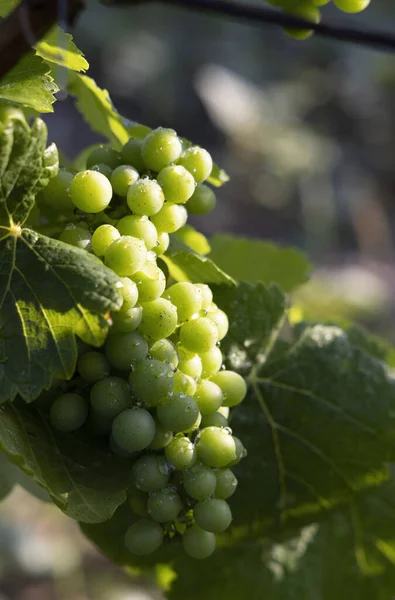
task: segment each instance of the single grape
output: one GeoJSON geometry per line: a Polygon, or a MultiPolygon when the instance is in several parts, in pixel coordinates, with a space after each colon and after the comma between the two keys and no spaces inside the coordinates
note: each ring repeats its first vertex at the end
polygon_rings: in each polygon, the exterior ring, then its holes
{"type": "Polygon", "coordinates": [[[117,224],[117,229],[121,235],[129,235],[143,240],[148,250],[155,248],[158,244],[158,233],[154,224],[149,220],[147,216],[133,215],[127,215],[121,219],[117,224]]]}
{"type": "Polygon", "coordinates": [[[97,213],[103,211],[110,203],[112,196],[112,189],[111,184],[105,176],[98,172],[88,170],[77,173],[70,184],[69,191],[72,201],[77,208],[82,211],[88,213],[97,213]]]}
{"type": "Polygon", "coordinates": [[[212,348],[218,341],[218,331],[214,322],[205,317],[201,317],[184,322],[180,328],[180,342],[186,349],[197,353],[202,352],[206,352],[212,348]]]}
{"type": "Polygon", "coordinates": [[[178,470],[184,470],[190,468],[196,461],[196,456],[195,445],[190,441],[188,437],[176,435],[165,448],[165,456],[169,464],[178,470]]]}
{"type": "Polygon", "coordinates": [[[174,165],[163,168],[160,172],[157,179],[163,190],[167,201],[178,204],[185,204],[193,194],[195,189],[195,181],[190,172],[180,165],[174,165]]]}
{"type": "Polygon", "coordinates": [[[160,449],[165,447],[169,444],[173,437],[173,432],[164,428],[159,422],[155,421],[155,434],[154,438],[151,443],[148,447],[150,449],[160,449]]]}
{"type": "Polygon", "coordinates": [[[199,415],[199,409],[197,404],[194,399],[186,394],[180,393],[175,393],[167,401],[167,402],[157,407],[157,417],[164,427],[175,432],[183,432],[193,427],[199,415]]]}
{"type": "Polygon", "coordinates": [[[91,234],[85,229],[81,227],[77,226],[73,224],[68,224],[64,230],[59,237],[59,240],[63,242],[85,250],[89,251],[91,247],[91,234]]]}
{"type": "Polygon", "coordinates": [[[223,394],[221,388],[213,382],[205,379],[202,379],[198,385],[194,397],[199,407],[200,412],[203,416],[211,414],[221,406],[223,398],[223,394]]]}
{"type": "Polygon", "coordinates": [[[116,376],[108,376],[95,383],[91,389],[90,394],[90,400],[92,408],[96,413],[104,417],[113,418],[130,406],[130,396],[128,386],[126,381],[116,376]]]}
{"type": "Polygon", "coordinates": [[[201,464],[198,464],[184,472],[184,486],[185,490],[190,497],[196,500],[201,501],[205,500],[213,495],[217,484],[216,476],[213,470],[208,467],[201,464]]]}
{"type": "Polygon", "coordinates": [[[110,166],[104,163],[99,163],[90,167],[90,170],[99,172],[100,173],[105,176],[110,180],[112,172],[112,170],[110,166]]]}
{"type": "Polygon", "coordinates": [[[129,309],[125,311],[116,312],[111,315],[113,323],[110,332],[110,334],[118,332],[131,332],[136,330],[140,326],[142,319],[142,306],[136,306],[136,307],[129,309]]]}
{"type": "Polygon", "coordinates": [[[225,312],[218,308],[212,311],[208,310],[207,317],[215,323],[217,327],[218,333],[218,340],[221,341],[226,335],[228,331],[229,327],[229,321],[227,316],[225,312]]]}
{"type": "Polygon", "coordinates": [[[151,357],[158,360],[169,364],[173,367],[177,367],[178,363],[178,356],[177,351],[174,345],[170,340],[166,339],[161,339],[153,343],[149,351],[151,357]]]}
{"type": "Polygon", "coordinates": [[[190,225],[185,225],[175,233],[178,238],[193,250],[199,254],[203,255],[207,255],[211,252],[211,248],[208,240],[206,236],[200,232],[190,225]]]}
{"type": "Polygon", "coordinates": [[[152,216],[158,213],[162,209],[164,202],[164,195],[162,189],[158,183],[148,178],[143,178],[131,185],[128,190],[127,195],[127,204],[132,212],[138,215],[152,216]]]}
{"type": "Polygon", "coordinates": [[[239,438],[233,436],[233,438],[235,445],[236,453],[236,457],[225,466],[230,467],[235,465],[238,464],[241,460],[247,456],[247,451],[242,443],[239,438]]]}
{"type": "Polygon", "coordinates": [[[216,539],[213,533],[205,531],[196,525],[194,525],[185,531],[182,540],[183,547],[186,554],[195,559],[201,560],[209,557],[214,552],[216,544],[216,539]]]}
{"type": "Polygon", "coordinates": [[[211,188],[204,184],[198,184],[193,194],[186,204],[186,207],[189,213],[199,215],[205,215],[211,212],[215,208],[216,204],[216,196],[214,192],[211,188]]]}
{"type": "Polygon", "coordinates": [[[144,242],[137,238],[130,236],[122,236],[113,242],[106,251],[105,260],[106,265],[116,272],[119,276],[131,276],[142,267],[147,257],[147,251],[144,242]]]}
{"type": "Polygon", "coordinates": [[[83,378],[90,382],[95,382],[107,376],[110,371],[110,366],[105,356],[101,352],[93,351],[89,351],[80,356],[78,360],[77,367],[80,374],[83,378]]]}
{"type": "Polygon", "coordinates": [[[223,406],[233,407],[241,403],[247,392],[247,386],[245,380],[238,374],[232,371],[227,370],[223,370],[216,373],[216,374],[210,379],[220,387],[223,393],[223,406]]]}
{"type": "Polygon", "coordinates": [[[119,447],[130,453],[147,448],[154,438],[155,432],[155,421],[149,412],[144,409],[138,408],[129,408],[116,416],[112,425],[112,435],[114,440],[119,447]]]}
{"type": "Polygon", "coordinates": [[[236,447],[234,439],[230,432],[226,429],[211,426],[201,430],[197,446],[197,450],[198,458],[205,464],[211,467],[227,467],[231,461],[235,460],[236,456],[236,447]]]}
{"type": "Polygon", "coordinates": [[[198,354],[191,352],[187,350],[181,346],[178,346],[178,352],[179,360],[178,367],[182,372],[192,378],[197,379],[201,377],[202,373],[202,362],[200,357],[198,354]]]}
{"type": "Polygon", "coordinates": [[[163,457],[160,457],[154,454],[146,454],[137,459],[132,468],[132,473],[136,487],[145,492],[154,492],[159,491],[167,485],[170,477],[170,470],[163,457]]]}
{"type": "Polygon", "coordinates": [[[60,169],[56,177],[52,178],[43,190],[43,198],[45,202],[55,210],[61,212],[66,212],[74,210],[74,206],[69,193],[69,187],[74,177],[73,174],[63,169],[60,169]]]}
{"type": "Polygon", "coordinates": [[[96,165],[102,163],[106,164],[112,169],[116,168],[120,163],[120,157],[118,153],[113,149],[109,147],[105,146],[101,146],[94,149],[90,154],[87,159],[86,165],[89,170],[93,165],[96,165]]]}
{"type": "Polygon", "coordinates": [[[112,243],[116,240],[120,238],[120,234],[118,230],[113,226],[109,224],[104,224],[96,228],[93,234],[92,239],[92,247],[95,254],[100,257],[104,256],[107,250],[112,243]]]}
{"type": "Polygon", "coordinates": [[[129,491],[128,498],[129,506],[136,515],[140,517],[145,517],[148,515],[146,506],[147,504],[148,497],[146,493],[134,487],[129,491]]]}
{"type": "Polygon", "coordinates": [[[142,146],[142,157],[145,164],[148,169],[158,172],[179,158],[182,151],[182,143],[174,130],[160,127],[147,134],[142,146]]]}
{"type": "Polygon", "coordinates": [[[120,289],[123,299],[122,311],[129,310],[130,308],[134,308],[138,300],[138,289],[136,283],[127,277],[123,277],[121,280],[123,287],[120,289]]]}
{"type": "Polygon", "coordinates": [[[202,418],[202,428],[211,427],[211,426],[220,427],[228,427],[228,421],[226,417],[222,414],[217,411],[206,415],[202,418]]]}
{"type": "Polygon", "coordinates": [[[126,531],[125,538],[125,547],[133,554],[143,556],[148,555],[154,552],[161,546],[163,539],[163,531],[160,525],[150,519],[141,519],[136,522],[126,531]]]}
{"type": "Polygon", "coordinates": [[[114,192],[120,196],[126,197],[129,187],[139,179],[139,175],[138,171],[134,168],[128,165],[122,165],[115,168],[112,172],[110,181],[114,192]]]}
{"type": "Polygon", "coordinates": [[[371,0],[334,0],[334,4],[341,10],[348,13],[355,13],[360,12],[366,9],[369,5],[371,0]]]}
{"type": "Polygon", "coordinates": [[[200,183],[207,179],[210,175],[213,167],[212,159],[209,153],[204,149],[197,146],[193,146],[184,151],[177,163],[183,166],[193,175],[196,182],[200,183]]]}
{"type": "Polygon", "coordinates": [[[174,393],[185,393],[190,396],[194,396],[197,388],[197,384],[195,380],[191,376],[182,373],[178,368],[174,374],[174,393]]]}
{"type": "Polygon", "coordinates": [[[177,309],[172,303],[164,298],[158,298],[158,299],[144,304],[144,307],[142,319],[139,329],[143,335],[153,341],[163,338],[169,337],[175,330],[177,326],[177,309]]]}
{"type": "Polygon", "coordinates": [[[237,479],[233,472],[229,469],[215,471],[216,481],[217,481],[215,491],[215,498],[221,499],[225,500],[232,496],[236,490],[238,483],[237,479]]]}
{"type": "Polygon", "coordinates": [[[198,503],[194,508],[194,517],[197,525],[206,531],[214,533],[220,533],[226,530],[232,522],[232,514],[229,506],[225,500],[213,498],[215,499],[208,499],[198,503]]]}
{"type": "Polygon", "coordinates": [[[125,144],[121,152],[121,158],[124,163],[132,166],[139,172],[145,171],[145,167],[141,154],[142,143],[144,141],[140,139],[134,139],[132,138],[125,144]]]}
{"type": "Polygon", "coordinates": [[[200,354],[202,365],[202,376],[205,378],[209,378],[211,377],[220,370],[223,362],[223,358],[221,350],[218,346],[214,346],[206,352],[200,354]]]}
{"type": "Polygon", "coordinates": [[[165,202],[159,212],[150,217],[159,232],[173,233],[185,225],[188,215],[184,206],[168,202],[165,202]]]}
{"type": "Polygon", "coordinates": [[[208,309],[212,303],[213,301],[213,295],[211,290],[207,284],[195,284],[195,286],[201,290],[202,296],[202,309],[208,309]]]}
{"type": "Polygon", "coordinates": [[[141,303],[150,302],[160,298],[166,287],[166,278],[163,272],[155,263],[147,261],[133,276],[133,279],[138,287],[139,299],[141,303]]]}
{"type": "Polygon", "coordinates": [[[185,321],[191,317],[202,308],[202,291],[191,283],[185,282],[180,282],[174,284],[167,289],[164,295],[164,297],[171,301],[177,308],[179,322],[185,321]]]}
{"type": "Polygon", "coordinates": [[[163,522],[173,521],[178,515],[182,508],[182,503],[178,494],[171,489],[165,488],[160,491],[152,493],[149,496],[147,504],[147,512],[154,521],[163,522]]]}
{"type": "Polygon", "coordinates": [[[128,370],[136,363],[145,359],[148,353],[148,345],[144,337],[137,332],[115,333],[108,337],[105,346],[105,354],[112,367],[119,370],[128,370]]]}
{"type": "MultiPolygon", "coordinates": [[[[137,364],[129,375],[129,381],[133,395],[136,399],[150,406],[157,406],[166,399],[173,392],[174,378],[174,370],[171,365],[154,359],[146,359],[137,364]]],[[[172,429],[164,424],[165,428],[172,429]]]]}
{"type": "Polygon", "coordinates": [[[88,415],[88,409],[86,401],[81,395],[74,393],[66,393],[56,398],[51,407],[50,414],[50,420],[53,427],[58,430],[64,432],[69,432],[74,431],[82,426],[88,415]]]}

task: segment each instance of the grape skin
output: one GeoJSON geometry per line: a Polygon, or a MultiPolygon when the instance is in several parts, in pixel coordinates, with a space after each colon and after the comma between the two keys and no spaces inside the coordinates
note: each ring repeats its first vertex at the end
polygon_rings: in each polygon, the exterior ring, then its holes
{"type": "Polygon", "coordinates": [[[152,553],[161,546],[163,539],[163,531],[159,524],[149,519],[141,519],[134,524],[125,532],[125,546],[133,554],[144,556],[152,553]]]}
{"type": "Polygon", "coordinates": [[[122,412],[114,419],[111,432],[114,440],[119,447],[130,453],[143,450],[152,442],[155,434],[155,421],[149,412],[143,409],[135,408],[131,408],[122,412]]]}
{"type": "Polygon", "coordinates": [[[85,399],[81,396],[75,393],[65,393],[57,398],[52,405],[50,413],[50,420],[52,425],[58,430],[64,432],[70,432],[75,430],[82,426],[86,419],[88,414],[88,409],[85,399]]]}
{"type": "Polygon", "coordinates": [[[200,560],[207,558],[214,552],[216,544],[216,539],[214,534],[202,529],[198,525],[194,525],[186,530],[183,536],[183,547],[186,553],[191,557],[200,560]]]}
{"type": "Polygon", "coordinates": [[[110,203],[112,196],[112,187],[110,182],[105,176],[98,172],[88,170],[77,173],[70,184],[69,191],[72,202],[80,210],[87,213],[97,213],[104,210],[110,203]]]}

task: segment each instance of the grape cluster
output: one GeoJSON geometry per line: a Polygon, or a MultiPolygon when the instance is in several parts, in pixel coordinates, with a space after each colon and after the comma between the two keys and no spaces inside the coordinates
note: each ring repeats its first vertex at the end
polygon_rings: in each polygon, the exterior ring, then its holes
{"type": "Polygon", "coordinates": [[[84,348],[79,355],[75,388],[57,397],[49,409],[52,426],[62,431],[71,432],[85,426],[93,433],[107,438],[111,453],[130,459],[134,485],[129,491],[132,524],[125,534],[125,544],[132,553],[143,555],[154,552],[163,542],[181,536],[185,552],[196,559],[207,558],[215,549],[215,533],[221,533],[231,524],[232,516],[227,500],[236,489],[237,480],[231,469],[245,454],[244,447],[228,426],[229,408],[238,405],[246,395],[246,384],[241,376],[224,368],[220,343],[228,331],[228,317],[213,301],[213,295],[208,285],[169,281],[161,258],[168,248],[170,234],[184,228],[188,212],[204,214],[215,208],[215,194],[204,182],[212,171],[212,159],[207,151],[195,146],[186,147],[173,130],[159,128],[148,134],[146,139],[130,139],[120,153],[108,147],[97,148],[87,159],[87,170],[74,174],[62,170],[45,190],[45,201],[58,211],[73,210],[74,219],[59,236],[61,240],[95,254],[120,277],[123,302],[121,310],[111,315],[112,322],[105,345],[101,349],[84,348]]]}

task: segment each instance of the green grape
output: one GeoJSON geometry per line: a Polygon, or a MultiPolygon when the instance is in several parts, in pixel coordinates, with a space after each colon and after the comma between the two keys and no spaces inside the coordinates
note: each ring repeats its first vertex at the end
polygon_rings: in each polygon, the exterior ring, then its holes
{"type": "Polygon", "coordinates": [[[193,250],[198,253],[202,255],[206,255],[211,252],[211,248],[208,240],[205,235],[198,231],[193,227],[189,225],[186,225],[177,231],[176,236],[183,242],[193,250]]]}
{"type": "Polygon", "coordinates": [[[182,151],[182,143],[174,130],[160,127],[147,134],[142,146],[142,157],[145,164],[148,169],[158,172],[179,158],[182,151]]]}
{"type": "Polygon", "coordinates": [[[197,446],[197,450],[198,458],[205,464],[211,467],[227,467],[231,461],[235,460],[236,456],[236,447],[234,439],[229,430],[211,426],[201,430],[197,446]]]}
{"type": "Polygon", "coordinates": [[[179,345],[178,350],[179,362],[178,367],[183,374],[187,375],[192,378],[197,379],[202,375],[202,363],[201,359],[199,355],[191,352],[180,346],[179,345]]]}
{"type": "Polygon", "coordinates": [[[133,554],[141,556],[148,555],[156,551],[161,546],[163,539],[163,531],[160,525],[150,519],[141,519],[136,522],[126,531],[125,538],[125,545],[128,551],[129,551],[133,554]]]}
{"type": "Polygon", "coordinates": [[[111,452],[116,455],[122,458],[130,458],[131,454],[117,445],[112,436],[112,434],[110,434],[109,439],[109,447],[111,452]]]}
{"type": "Polygon", "coordinates": [[[113,242],[107,250],[105,256],[105,264],[121,276],[131,276],[142,267],[147,257],[147,251],[144,242],[137,238],[130,236],[122,236],[113,242]]]}
{"type": "Polygon", "coordinates": [[[211,290],[207,284],[195,284],[195,286],[199,288],[201,290],[202,296],[202,309],[208,309],[212,303],[213,301],[213,295],[211,290]]]}
{"type": "Polygon", "coordinates": [[[185,490],[190,497],[196,500],[201,501],[205,500],[213,495],[217,484],[216,476],[213,470],[208,467],[201,464],[196,465],[184,472],[184,486],[185,490]]]}
{"type": "Polygon", "coordinates": [[[236,490],[238,483],[237,479],[233,472],[229,469],[225,469],[223,470],[219,470],[215,472],[216,479],[215,498],[221,499],[225,500],[232,496],[236,490]]]}
{"type": "Polygon", "coordinates": [[[158,213],[162,208],[164,204],[164,195],[162,189],[158,183],[148,178],[143,178],[131,185],[128,190],[127,195],[127,204],[132,212],[138,215],[152,216],[158,213]]]}
{"type": "Polygon", "coordinates": [[[193,427],[199,415],[199,409],[197,404],[193,398],[183,393],[175,393],[167,401],[167,402],[157,407],[157,417],[158,419],[164,427],[175,432],[183,432],[193,427]]]}
{"type": "Polygon", "coordinates": [[[93,165],[96,165],[102,163],[109,166],[112,169],[116,168],[120,163],[120,155],[113,149],[109,147],[105,146],[101,146],[94,149],[87,158],[86,165],[89,170],[93,165]]]}
{"type": "Polygon", "coordinates": [[[99,172],[100,173],[105,176],[110,180],[112,172],[112,171],[111,167],[104,163],[100,163],[90,167],[90,170],[99,172]]]}
{"type": "Polygon", "coordinates": [[[133,215],[127,215],[121,219],[117,224],[117,229],[121,235],[129,235],[143,240],[148,250],[155,248],[158,244],[158,233],[154,224],[149,220],[147,216],[133,215]]]}
{"type": "Polygon", "coordinates": [[[74,205],[69,194],[69,187],[74,177],[74,175],[66,170],[60,169],[56,177],[52,178],[43,190],[43,200],[56,211],[63,212],[71,211],[74,209],[74,205]]]}
{"type": "Polygon", "coordinates": [[[229,407],[223,406],[222,406],[216,411],[221,414],[227,419],[229,418],[230,411],[229,407]]]}
{"type": "Polygon", "coordinates": [[[134,168],[128,165],[122,165],[115,168],[112,172],[110,181],[114,192],[120,196],[126,197],[129,187],[139,179],[139,175],[138,171],[134,168]]]}
{"type": "Polygon", "coordinates": [[[184,151],[177,163],[183,166],[193,175],[196,182],[200,183],[207,179],[210,175],[213,167],[212,159],[209,153],[204,149],[197,146],[193,146],[184,151]]]}
{"type": "Polygon", "coordinates": [[[159,232],[173,233],[185,225],[188,215],[184,206],[168,202],[165,202],[159,212],[150,217],[159,232]]]}
{"type": "Polygon", "coordinates": [[[146,454],[137,459],[132,468],[132,473],[136,487],[145,492],[154,492],[159,491],[167,485],[170,477],[170,470],[163,457],[159,457],[154,454],[146,454]]]}
{"type": "Polygon", "coordinates": [[[140,517],[145,517],[148,515],[146,506],[148,498],[147,494],[143,492],[135,487],[134,487],[129,491],[128,498],[129,506],[136,515],[140,517]]]}
{"type": "Polygon", "coordinates": [[[88,415],[88,409],[86,401],[81,395],[74,393],[66,393],[56,398],[51,407],[50,414],[50,420],[53,427],[58,430],[64,432],[69,432],[74,431],[82,426],[88,415]]]}
{"type": "Polygon", "coordinates": [[[160,172],[157,179],[163,190],[167,201],[178,204],[185,204],[193,194],[195,189],[195,181],[190,172],[180,165],[174,165],[163,168],[160,172]]]}
{"type": "Polygon", "coordinates": [[[202,365],[202,376],[205,378],[209,378],[219,371],[221,368],[223,360],[222,352],[218,346],[214,346],[206,352],[200,354],[202,365]]]}
{"type": "Polygon", "coordinates": [[[207,314],[207,317],[215,323],[217,327],[218,333],[218,340],[221,341],[226,335],[228,331],[229,327],[229,321],[227,316],[225,312],[218,308],[212,311],[210,309],[207,314]]]}
{"type": "MultiPolygon", "coordinates": [[[[131,372],[129,376],[129,381],[133,395],[136,399],[150,406],[157,406],[166,399],[173,392],[174,378],[174,370],[172,366],[155,359],[147,359],[137,364],[131,372]]],[[[171,429],[169,426],[167,429],[171,429]]]]}
{"type": "Polygon", "coordinates": [[[140,326],[142,319],[143,310],[141,306],[136,306],[136,307],[123,311],[112,313],[111,317],[113,322],[110,332],[111,334],[117,332],[131,332],[136,330],[140,326]]]}
{"type": "Polygon", "coordinates": [[[178,356],[177,351],[174,345],[170,340],[166,339],[160,339],[153,344],[150,349],[150,354],[153,358],[166,363],[171,364],[172,367],[177,367],[178,363],[178,356]]]}
{"type": "Polygon", "coordinates": [[[208,380],[202,379],[197,387],[194,397],[199,407],[200,412],[203,416],[211,414],[215,411],[221,406],[223,398],[223,394],[221,389],[218,385],[213,382],[208,380]]]}
{"type": "Polygon", "coordinates": [[[145,359],[148,353],[148,345],[144,337],[137,332],[116,333],[110,335],[107,339],[105,347],[105,354],[112,367],[119,370],[128,370],[136,363],[145,359]]]}
{"type": "Polygon", "coordinates": [[[136,283],[129,278],[125,277],[121,279],[123,286],[120,290],[123,297],[122,311],[127,310],[134,308],[138,300],[138,289],[136,283]]]}
{"type": "Polygon", "coordinates": [[[70,197],[75,206],[80,210],[87,213],[97,213],[105,210],[110,203],[112,196],[112,189],[111,184],[107,178],[99,172],[87,170],[77,173],[71,182],[69,188],[70,197]]]}
{"type": "Polygon", "coordinates": [[[197,353],[202,352],[206,352],[212,348],[218,341],[218,331],[214,322],[205,317],[201,317],[184,322],[180,328],[180,342],[186,349],[197,353]]]}
{"type": "Polygon", "coordinates": [[[169,464],[173,466],[177,470],[184,470],[190,468],[196,461],[196,454],[195,445],[190,441],[188,437],[178,435],[171,440],[171,442],[165,447],[165,456],[169,464]]]}
{"type": "Polygon", "coordinates": [[[192,397],[195,393],[197,388],[197,383],[193,378],[177,369],[174,375],[174,392],[179,393],[185,393],[192,397]]]}
{"type": "Polygon", "coordinates": [[[165,253],[169,246],[170,241],[169,234],[165,232],[160,232],[162,233],[158,233],[158,243],[153,249],[156,255],[160,256],[165,253]]]}
{"type": "Polygon", "coordinates": [[[211,427],[211,426],[218,427],[228,427],[228,421],[226,417],[222,414],[217,411],[206,415],[202,418],[202,428],[211,427]]]}
{"type": "Polygon", "coordinates": [[[186,207],[189,213],[199,215],[205,215],[213,211],[216,205],[216,196],[214,192],[211,188],[204,184],[198,184],[193,194],[186,204],[186,207]]]}
{"type": "Polygon", "coordinates": [[[138,408],[129,408],[116,416],[112,425],[112,435],[115,442],[119,447],[130,453],[143,450],[151,443],[154,438],[155,432],[155,421],[149,412],[144,409],[138,408]]]}
{"type": "Polygon", "coordinates": [[[241,460],[247,456],[247,451],[242,443],[239,438],[233,436],[234,444],[235,442],[236,453],[236,457],[225,466],[230,467],[235,465],[238,464],[241,460]]]}
{"type": "Polygon", "coordinates": [[[130,398],[128,386],[126,381],[116,376],[108,376],[95,383],[91,389],[90,394],[90,400],[92,408],[97,414],[110,419],[115,417],[120,413],[130,406],[130,398]]]}
{"type": "Polygon", "coordinates": [[[142,157],[141,152],[142,144],[143,140],[139,139],[134,139],[132,138],[125,144],[121,152],[121,158],[124,163],[132,166],[139,172],[145,171],[145,166],[142,157]]]}
{"type": "Polygon", "coordinates": [[[68,224],[62,233],[59,237],[59,240],[63,242],[85,250],[89,251],[91,247],[91,234],[85,229],[81,227],[77,226],[73,224],[68,224]]]}
{"type": "Polygon", "coordinates": [[[162,270],[157,267],[155,263],[149,262],[147,261],[140,270],[133,275],[133,279],[138,287],[139,299],[142,303],[154,301],[162,295],[166,287],[166,278],[162,270]]]}
{"type": "Polygon", "coordinates": [[[162,427],[160,423],[156,421],[155,423],[156,429],[154,438],[151,443],[148,447],[150,449],[160,449],[165,447],[169,444],[173,437],[173,432],[166,429],[162,427]]]}
{"type": "Polygon", "coordinates": [[[83,378],[90,382],[95,382],[103,378],[109,374],[110,370],[110,366],[106,358],[102,353],[95,351],[91,351],[85,353],[79,357],[77,367],[80,374],[83,378]]]}
{"type": "Polygon", "coordinates": [[[180,322],[185,321],[190,318],[202,308],[202,297],[201,290],[191,283],[185,282],[180,282],[174,284],[167,289],[164,296],[174,304],[177,308],[178,318],[180,322]]]}
{"type": "Polygon", "coordinates": [[[202,419],[200,412],[199,412],[198,416],[194,424],[189,428],[184,431],[184,433],[189,435],[196,432],[200,427],[200,426],[202,419]]]}
{"type": "Polygon", "coordinates": [[[194,525],[185,531],[182,540],[183,547],[186,554],[195,559],[201,560],[209,557],[214,552],[216,544],[216,539],[213,533],[205,531],[196,525],[194,525]]]}
{"type": "Polygon", "coordinates": [[[158,298],[158,299],[144,304],[144,307],[142,319],[140,326],[140,330],[143,335],[153,341],[168,337],[174,332],[177,326],[177,309],[171,302],[163,298],[158,298]]]}
{"type": "MultiPolygon", "coordinates": [[[[320,19],[320,11],[314,6],[306,4],[302,4],[286,10],[287,13],[304,19],[310,21],[314,23],[319,23],[320,19]]],[[[308,39],[314,32],[313,30],[305,28],[285,28],[284,30],[287,34],[295,39],[302,40],[308,39]]]]}
{"type": "Polygon", "coordinates": [[[335,5],[344,12],[351,13],[355,13],[360,12],[366,9],[369,5],[371,0],[333,0],[335,5]]]}
{"type": "Polygon", "coordinates": [[[96,255],[101,257],[104,256],[107,250],[112,243],[116,240],[120,238],[120,234],[118,230],[113,226],[109,224],[104,224],[96,228],[93,234],[92,239],[92,245],[93,251],[96,255]]]}
{"type": "Polygon", "coordinates": [[[225,406],[232,407],[240,404],[245,397],[247,390],[247,386],[245,380],[238,374],[232,371],[222,370],[215,374],[215,375],[210,379],[220,387],[223,393],[223,405],[225,406]]]}
{"type": "Polygon", "coordinates": [[[147,504],[147,512],[154,521],[163,522],[173,521],[179,514],[182,508],[182,501],[178,494],[171,489],[165,488],[160,491],[152,493],[149,496],[147,504]]]}
{"type": "Polygon", "coordinates": [[[194,517],[197,525],[206,531],[214,533],[220,533],[226,530],[232,522],[232,514],[229,506],[225,500],[213,498],[215,499],[208,499],[198,503],[194,508],[194,517]]]}

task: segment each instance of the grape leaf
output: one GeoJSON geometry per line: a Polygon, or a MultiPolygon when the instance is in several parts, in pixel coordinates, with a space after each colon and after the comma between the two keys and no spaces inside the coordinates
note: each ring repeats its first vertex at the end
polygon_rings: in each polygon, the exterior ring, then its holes
{"type": "Polygon", "coordinates": [[[212,261],[207,257],[199,255],[175,236],[171,236],[171,241],[168,249],[162,258],[166,262],[171,276],[177,281],[188,281],[196,283],[235,285],[235,281],[223,271],[212,261]]]}
{"type": "Polygon", "coordinates": [[[290,292],[296,287],[308,280],[311,269],[311,265],[306,256],[298,250],[279,246],[269,242],[244,238],[232,235],[217,234],[210,239],[211,251],[210,258],[222,269],[236,279],[251,282],[261,281],[267,284],[275,283],[285,292],[290,292]]]}
{"type": "Polygon", "coordinates": [[[60,66],[76,71],[86,71],[89,65],[81,52],[72,41],[72,36],[62,30],[59,26],[55,26],[35,47],[36,53],[38,55],[47,62],[54,63],[60,66]]]}
{"type": "Polygon", "coordinates": [[[77,520],[91,523],[104,521],[110,518],[118,506],[126,500],[126,490],[130,485],[130,467],[129,463],[95,447],[86,432],[81,432],[82,435],[59,433],[50,426],[44,414],[19,400],[0,407],[0,449],[6,453],[8,458],[30,475],[49,493],[53,501],[70,517],[77,520]]]}
{"type": "Polygon", "coordinates": [[[54,112],[52,105],[55,100],[54,94],[59,90],[50,74],[50,68],[40,57],[35,55],[33,51],[23,57],[16,66],[3,77],[0,81],[0,98],[21,104],[42,113],[54,112]]]}

